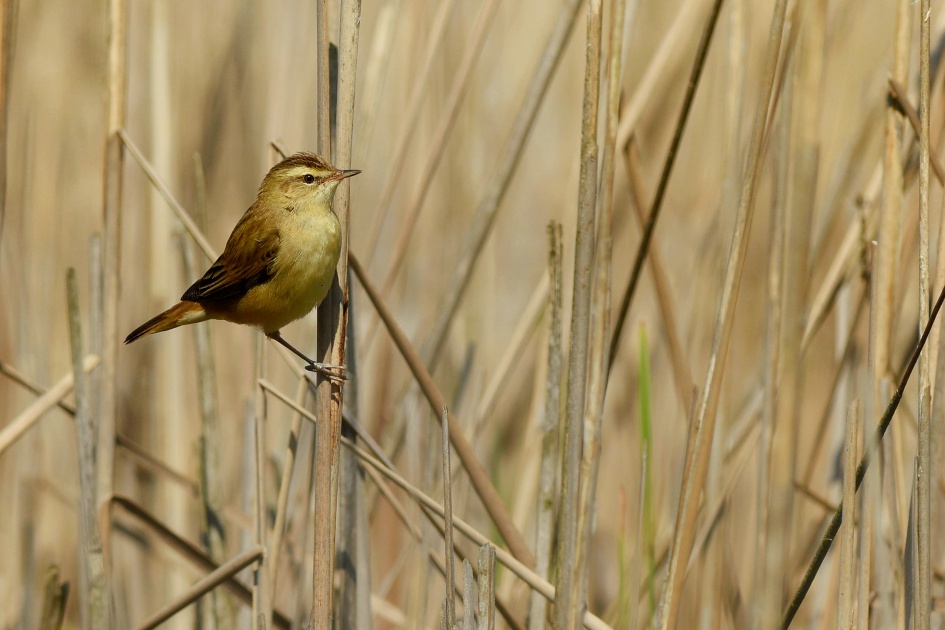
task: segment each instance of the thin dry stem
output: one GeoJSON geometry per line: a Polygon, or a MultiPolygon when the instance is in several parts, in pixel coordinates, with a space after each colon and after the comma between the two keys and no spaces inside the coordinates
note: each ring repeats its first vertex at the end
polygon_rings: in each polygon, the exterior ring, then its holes
{"type": "Polygon", "coordinates": [[[124,129],[120,129],[116,132],[118,137],[153,185],[165,200],[170,208],[175,214],[209,260],[217,259],[217,254],[191,216],[177,200],[166,183],[158,174],[154,167],[145,157],[128,135],[124,129]]]}
{"type": "MultiPolygon", "coordinates": [[[[931,401],[929,352],[920,355],[918,377],[919,398],[916,490],[917,504],[917,571],[918,575],[914,606],[916,613],[915,630],[927,630],[930,626],[931,594],[931,489],[933,474],[931,455],[931,401]]],[[[919,230],[920,234],[919,257],[919,330],[924,329],[928,322],[930,293],[929,280],[929,202],[930,178],[930,0],[920,0],[920,109],[919,198],[919,230]]]]}
{"type": "MultiPolygon", "coordinates": [[[[623,294],[618,311],[614,318],[612,339],[610,343],[608,373],[612,370],[619,345],[621,335],[640,277],[643,263],[646,259],[660,213],[679,149],[691,111],[697,88],[700,81],[722,4],[721,0],[715,0],[703,28],[678,119],[675,126],[670,146],[665,159],[653,201],[650,207],[640,244],[638,248],[628,282],[623,294]]],[[[618,129],[617,146],[625,146],[618,129]]]]}
{"type": "Polygon", "coordinates": [[[586,607],[586,585],[582,535],[590,517],[582,499],[582,468],[585,428],[585,410],[590,342],[592,282],[594,277],[595,221],[598,185],[598,109],[600,98],[600,75],[602,48],[602,10],[600,0],[589,0],[587,12],[587,35],[581,144],[580,151],[581,159],[575,244],[572,305],[563,456],[559,550],[560,563],[555,590],[564,596],[555,603],[555,626],[559,628],[574,628],[586,607]]]}
{"type": "MultiPolygon", "coordinates": [[[[316,427],[314,487],[317,510],[314,524],[313,597],[311,622],[313,627],[328,628],[333,611],[332,599],[335,555],[335,531],[338,489],[339,440],[341,436],[342,406],[342,389],[336,382],[319,375],[316,391],[316,407],[321,420],[316,427]]],[[[318,309],[318,332],[317,355],[320,362],[344,366],[346,351],[346,334],[348,323],[348,291],[347,280],[349,224],[349,187],[343,183],[336,194],[334,209],[341,225],[342,243],[337,273],[328,296],[318,309]]],[[[340,23],[337,119],[338,123],[338,137],[335,158],[336,166],[350,164],[352,147],[355,87],[361,6],[360,0],[343,0],[340,10],[340,23]]],[[[317,4],[319,19],[318,46],[319,50],[318,79],[319,101],[318,124],[319,149],[323,156],[331,155],[329,119],[330,115],[328,56],[329,43],[327,1],[321,0],[317,4]]]]}
{"type": "MultiPolygon", "coordinates": [[[[255,562],[261,562],[264,555],[264,548],[256,547],[238,555],[196,583],[189,589],[175,598],[146,620],[136,626],[137,630],[150,630],[157,627],[194,602],[204,595],[229,579],[244,568],[255,562]]],[[[254,626],[257,619],[254,615],[254,626]]]]}
{"type": "MultiPolygon", "coordinates": [[[[610,335],[612,242],[614,200],[615,146],[621,89],[623,28],[626,5],[625,0],[618,0],[613,4],[610,24],[607,99],[600,188],[602,193],[597,228],[589,321],[589,344],[587,402],[583,415],[584,444],[580,464],[579,504],[577,574],[581,588],[585,593],[588,578],[592,528],[597,510],[597,485],[602,449],[602,433],[608,362],[608,342],[610,335]]],[[[598,50],[598,65],[602,55],[598,50]]]]}
{"type": "MultiPolygon", "coordinates": [[[[493,486],[485,469],[476,456],[452,414],[449,414],[449,429],[450,439],[476,491],[514,556],[530,567],[534,565],[534,557],[521,535],[515,527],[502,500],[493,486]]],[[[399,351],[409,366],[432,408],[439,410],[446,406],[444,397],[418,355],[394,319],[388,308],[366,276],[365,271],[355,256],[351,254],[350,265],[372,303],[379,314],[399,351]]]]}
{"type": "MultiPolygon", "coordinates": [[[[61,400],[73,390],[74,375],[70,372],[64,376],[11,421],[5,425],[0,433],[0,454],[17,441],[42,418],[45,413],[53,407],[60,404],[61,400]]],[[[82,362],[83,370],[87,373],[100,364],[100,358],[95,355],[87,355],[82,362]]]]}

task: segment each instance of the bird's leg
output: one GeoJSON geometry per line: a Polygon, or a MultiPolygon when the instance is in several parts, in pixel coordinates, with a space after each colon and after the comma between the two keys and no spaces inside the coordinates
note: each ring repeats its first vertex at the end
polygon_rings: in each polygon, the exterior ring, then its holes
{"type": "Polygon", "coordinates": [[[314,361],[286,341],[281,335],[280,331],[276,331],[272,333],[266,333],[267,337],[277,342],[305,361],[307,364],[305,368],[306,370],[319,373],[329,379],[342,382],[346,380],[345,371],[345,365],[340,365],[328,364],[314,361]]]}

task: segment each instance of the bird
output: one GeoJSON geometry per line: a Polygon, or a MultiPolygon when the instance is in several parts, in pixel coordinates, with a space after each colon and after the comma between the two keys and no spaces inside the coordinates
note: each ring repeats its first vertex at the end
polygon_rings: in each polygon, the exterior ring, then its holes
{"type": "Polygon", "coordinates": [[[287,157],[270,169],[261,184],[255,201],[243,215],[230,234],[223,252],[204,274],[185,291],[178,303],[145,322],[126,337],[124,343],[129,344],[145,336],[187,325],[214,319],[257,327],[268,337],[284,346],[306,362],[306,369],[333,379],[344,380],[344,367],[315,362],[283,339],[280,330],[288,324],[305,316],[323,301],[331,287],[341,250],[342,232],[340,223],[332,208],[335,192],[342,181],[362,172],[358,170],[339,170],[314,153],[302,152],[287,157]]]}

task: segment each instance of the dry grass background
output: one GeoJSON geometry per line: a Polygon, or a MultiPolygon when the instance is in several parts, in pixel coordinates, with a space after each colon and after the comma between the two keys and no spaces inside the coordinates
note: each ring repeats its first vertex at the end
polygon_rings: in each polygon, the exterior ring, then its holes
{"type": "MultiPolygon", "coordinates": [[[[861,434],[871,434],[918,335],[919,177],[918,137],[893,109],[893,154],[901,155],[904,185],[883,176],[888,79],[894,70],[897,3],[788,3],[774,116],[767,125],[727,363],[721,376],[717,420],[689,570],[675,601],[678,628],[775,627],[842,492],[845,416],[851,400],[862,403],[861,434]],[[873,311],[889,306],[889,321],[856,310],[876,268],[867,243],[877,238],[891,249],[873,311]],[[837,260],[848,261],[808,346],[798,355],[798,341],[837,260]],[[893,213],[876,236],[880,210],[893,213]]],[[[607,390],[588,568],[587,608],[615,628],[655,625],[683,480],[691,386],[703,393],[763,73],[772,3],[724,2],[650,249],[661,258],[689,384],[678,382],[649,262],[630,310],[607,390]],[[647,485],[641,479],[641,329],[646,331],[652,435],[647,485]],[[652,502],[652,549],[640,509],[644,486],[652,502]]],[[[434,173],[424,171],[484,2],[452,2],[439,40],[433,40],[441,0],[362,0],[352,152],[350,167],[364,170],[350,185],[351,246],[415,347],[425,347],[487,188],[491,186],[529,82],[565,2],[499,1],[434,173]],[[397,240],[419,185],[430,185],[400,270],[386,285],[397,240]],[[418,112],[408,110],[429,48],[435,53],[418,112]],[[376,228],[387,173],[400,166],[386,220],[376,228]],[[419,117],[404,157],[394,156],[396,141],[411,115],[419,117]]],[[[217,416],[210,438],[218,457],[205,475],[195,332],[184,328],[119,349],[115,367],[117,448],[113,455],[112,491],[143,507],[185,540],[204,546],[201,489],[209,477],[225,535],[218,562],[253,548],[256,514],[272,528],[281,483],[290,483],[285,532],[271,603],[298,628],[311,607],[311,424],[304,422],[290,480],[282,477],[293,411],[270,393],[261,404],[258,377],[310,408],[296,372],[251,329],[210,323],[217,416]],[[254,509],[254,414],[264,414],[263,510],[254,509]]],[[[275,156],[271,140],[293,151],[316,147],[316,11],[314,2],[236,3],[159,0],[127,7],[127,134],[219,251],[275,156]]],[[[85,348],[97,348],[96,238],[102,234],[108,21],[106,4],[47,0],[12,3],[5,195],[0,242],[0,361],[46,388],[72,372],[65,270],[76,268],[85,348]]],[[[585,63],[585,12],[583,6],[432,374],[529,545],[534,549],[550,311],[527,309],[548,271],[548,222],[563,223],[565,340],[570,324],[585,63]]],[[[76,424],[66,411],[55,407],[0,454],[0,627],[39,627],[48,567],[71,584],[64,626],[80,626],[82,539],[76,424]]],[[[910,600],[931,601],[911,569],[917,550],[910,529],[928,502],[912,503],[921,406],[913,383],[886,435],[879,476],[867,478],[849,570],[841,576],[838,544],[831,552],[793,626],[833,627],[851,601],[859,627],[903,627],[918,620],[910,600]]],[[[710,1],[627,0],[621,114],[639,106],[633,130],[646,206],[656,189],[710,1]],[[653,63],[653,90],[640,90],[653,63]]],[[[357,373],[344,399],[409,481],[441,499],[438,415],[431,411],[357,280],[351,280],[357,373]]],[[[176,299],[208,262],[126,150],[123,177],[118,325],[122,335],[176,299]],[[199,269],[186,274],[181,242],[199,269]]],[[[375,617],[361,627],[436,627],[445,584],[426,553],[443,554],[442,538],[401,490],[393,490],[423,541],[418,543],[369,480],[365,490],[369,578],[375,617]]],[[[206,574],[125,508],[100,511],[99,530],[109,531],[107,577],[115,627],[134,627],[206,574]]],[[[614,177],[613,304],[616,311],[640,242],[625,156],[618,146],[614,177]]],[[[945,565],[942,473],[934,466],[943,441],[941,407],[932,397],[930,547],[919,545],[935,570],[945,565]]],[[[180,612],[172,627],[249,627],[249,608],[229,594],[180,612]]],[[[453,456],[453,511],[502,546],[502,541],[453,456]]],[[[903,2],[907,100],[919,109],[919,3],[903,2]]],[[[501,567],[495,590],[518,623],[526,623],[530,589],[501,567]]],[[[929,188],[932,300],[943,283],[937,268],[943,188],[935,180],[929,188]]],[[[0,415],[10,423],[38,396],[6,377],[0,379],[0,415]]],[[[299,348],[315,349],[314,315],[282,331],[299,348]]],[[[931,153],[942,140],[941,78],[931,94],[931,153]]],[[[100,415],[101,370],[89,380],[93,420],[100,415]]],[[[942,583],[934,578],[931,624],[941,627],[942,583]]],[[[943,29],[939,3],[933,3],[930,22],[933,52],[943,29]]],[[[604,69],[613,3],[604,2],[604,69]]],[[[457,534],[464,555],[475,564],[476,547],[457,534]]],[[[337,33],[338,8],[330,2],[331,33],[337,33]]],[[[939,337],[929,341],[934,376],[939,337]]],[[[343,524],[338,539],[359,533],[343,524]]],[[[604,143],[604,93],[599,128],[604,143]]]]}

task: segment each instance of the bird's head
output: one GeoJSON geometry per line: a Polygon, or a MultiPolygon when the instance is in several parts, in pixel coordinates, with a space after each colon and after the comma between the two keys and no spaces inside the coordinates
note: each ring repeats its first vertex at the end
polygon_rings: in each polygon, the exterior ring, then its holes
{"type": "Polygon", "coordinates": [[[259,199],[265,198],[291,210],[302,204],[313,203],[330,207],[337,187],[342,180],[360,173],[360,170],[340,170],[335,168],[322,158],[311,153],[302,153],[295,154],[274,165],[262,182],[259,192],[259,199]]]}

